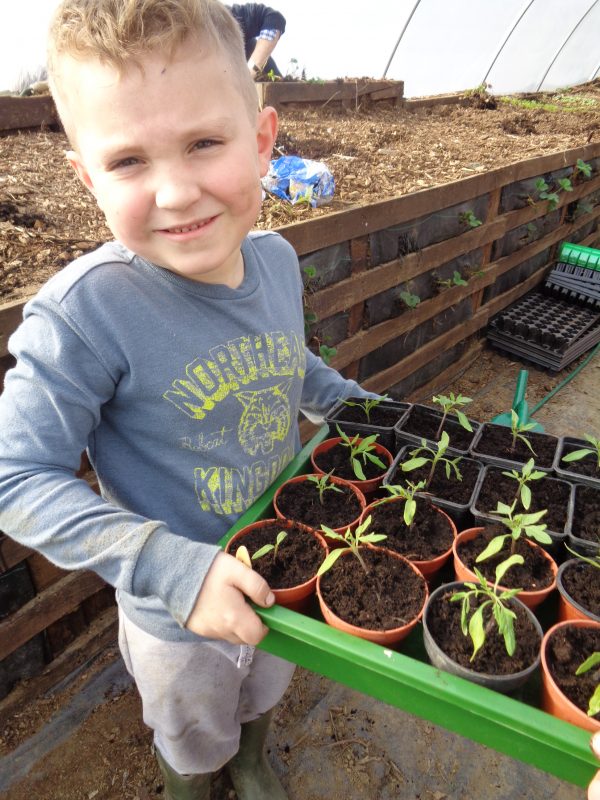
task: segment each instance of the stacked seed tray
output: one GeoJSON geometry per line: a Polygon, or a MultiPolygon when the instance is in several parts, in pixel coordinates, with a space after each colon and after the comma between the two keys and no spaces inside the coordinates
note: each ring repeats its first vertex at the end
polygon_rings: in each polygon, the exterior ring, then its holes
{"type": "Polygon", "coordinates": [[[594,311],[540,292],[530,292],[491,320],[487,330],[487,338],[493,346],[507,353],[516,355],[527,361],[543,366],[552,371],[559,371],[600,341],[600,310],[594,311]]]}
{"type": "Polygon", "coordinates": [[[534,291],[526,295],[491,320],[487,330],[487,337],[492,345],[508,354],[519,356],[524,360],[558,372],[600,341],[600,250],[564,242],[560,250],[557,263],[548,276],[542,292],[534,291]]]}
{"type": "Polygon", "coordinates": [[[573,301],[579,304],[600,310],[600,250],[568,243],[564,243],[561,249],[558,262],[549,275],[545,284],[545,289],[556,297],[573,301]]]}

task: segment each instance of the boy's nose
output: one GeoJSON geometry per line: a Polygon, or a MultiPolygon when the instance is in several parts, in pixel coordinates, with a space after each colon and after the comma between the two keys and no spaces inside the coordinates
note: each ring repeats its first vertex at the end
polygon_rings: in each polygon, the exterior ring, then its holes
{"type": "Polygon", "coordinates": [[[199,186],[194,182],[184,176],[167,176],[159,182],[155,191],[155,203],[158,208],[167,209],[180,209],[187,208],[199,199],[201,194],[199,186]]]}

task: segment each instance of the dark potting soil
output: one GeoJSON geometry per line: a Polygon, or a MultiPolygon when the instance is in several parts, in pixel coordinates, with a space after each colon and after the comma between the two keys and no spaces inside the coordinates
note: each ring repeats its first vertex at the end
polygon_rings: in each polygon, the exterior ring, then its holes
{"type": "MultiPolygon", "coordinates": [[[[278,548],[277,560],[273,558],[273,551],[252,562],[254,568],[267,582],[272,589],[282,589],[300,585],[313,578],[325,557],[325,551],[314,536],[296,526],[285,528],[287,536],[278,548]]],[[[278,532],[285,529],[279,523],[269,522],[241,538],[232,549],[231,553],[235,556],[238,547],[242,544],[246,546],[251,556],[266,544],[275,544],[278,532]]]]}
{"type": "MultiPolygon", "coordinates": [[[[577,669],[593,652],[600,651],[600,631],[588,628],[566,626],[557,630],[549,639],[546,646],[546,659],[550,673],[563,694],[581,710],[587,713],[588,705],[598,682],[598,670],[593,668],[587,672],[578,676],[574,675],[577,669]]],[[[600,719],[600,714],[595,714],[594,719],[600,719]]]]}
{"type": "MultiPolygon", "coordinates": [[[[450,601],[454,590],[446,593],[442,592],[434,598],[427,611],[427,623],[431,634],[440,648],[454,661],[464,667],[480,673],[496,675],[508,675],[517,673],[529,667],[537,659],[541,642],[539,634],[523,608],[517,604],[510,604],[516,614],[515,627],[516,648],[512,657],[507,654],[503,637],[499,634],[489,607],[484,613],[484,623],[490,622],[484,643],[472,662],[473,644],[471,638],[462,633],[460,622],[461,614],[461,601],[450,601]]],[[[481,601],[470,603],[473,610],[480,604],[481,601]]]]}
{"type": "MultiPolygon", "coordinates": [[[[443,415],[434,409],[413,405],[400,429],[400,436],[403,431],[432,441],[438,441],[437,433],[443,415]]],[[[466,451],[469,447],[475,434],[468,431],[459,424],[455,416],[449,415],[444,422],[442,430],[448,433],[451,447],[466,451]]]]}
{"type": "Polygon", "coordinates": [[[600,569],[584,562],[577,561],[565,567],[561,577],[563,586],[569,597],[581,606],[595,615],[600,616],[600,569]]]}
{"type": "MultiPolygon", "coordinates": [[[[335,416],[335,421],[343,421],[376,427],[389,428],[393,428],[404,413],[406,409],[395,409],[379,405],[370,409],[368,420],[364,409],[359,406],[344,406],[339,409],[335,416]]],[[[364,398],[347,398],[354,402],[364,402],[364,398]]]]}
{"type": "Polygon", "coordinates": [[[578,537],[595,543],[600,545],[600,490],[590,487],[582,485],[577,485],[575,492],[575,506],[572,525],[572,533],[578,537]]]}
{"type": "Polygon", "coordinates": [[[424,561],[437,557],[450,549],[454,538],[452,529],[446,517],[438,511],[425,499],[417,499],[417,508],[412,525],[408,528],[403,521],[404,500],[385,501],[371,509],[371,531],[388,536],[380,545],[390,549],[414,561],[424,561]]]}
{"type": "MultiPolygon", "coordinates": [[[[547,508],[547,512],[540,522],[547,524],[548,530],[563,534],[567,521],[567,513],[571,487],[568,482],[550,478],[542,478],[531,483],[532,501],[527,513],[534,513],[547,508]]],[[[489,466],[475,502],[478,512],[488,514],[496,510],[499,501],[510,506],[515,498],[518,485],[515,479],[510,478],[503,474],[506,470],[489,466]]]]}
{"type": "Polygon", "coordinates": [[[359,517],[362,509],[360,502],[349,486],[334,485],[339,491],[328,489],[323,492],[322,504],[317,486],[310,480],[285,484],[278,496],[277,503],[279,510],[286,518],[301,522],[311,527],[319,528],[324,524],[333,529],[344,527],[349,525],[359,517]]]}
{"type": "MultiPolygon", "coordinates": [[[[455,472],[451,468],[450,477],[446,476],[444,465],[440,464],[435,472],[427,491],[433,496],[461,505],[468,505],[474,489],[480,470],[480,464],[474,460],[460,458],[457,465],[462,479],[455,478],[455,472]]],[[[406,485],[407,480],[415,484],[428,478],[430,469],[429,465],[407,472],[403,472],[399,464],[394,473],[390,478],[390,483],[406,485]]],[[[408,460],[412,457],[407,453],[404,460],[408,460]]]]}
{"type": "Polygon", "coordinates": [[[480,437],[474,449],[479,453],[526,464],[533,456],[536,466],[551,469],[558,443],[558,438],[549,435],[530,431],[522,434],[532,445],[533,453],[523,441],[517,438],[514,449],[512,443],[512,433],[509,427],[491,424],[485,424],[480,437]]]}
{"type": "MultiPolygon", "coordinates": [[[[355,481],[360,480],[354,473],[350,459],[350,448],[341,444],[333,447],[329,450],[325,452],[319,453],[315,460],[319,468],[325,473],[330,473],[333,469],[333,474],[338,477],[348,480],[355,481]]],[[[374,452],[372,454],[379,458],[387,466],[383,469],[368,459],[364,462],[360,457],[360,462],[366,479],[371,479],[383,475],[390,466],[381,455],[374,452]]]]}
{"type": "Polygon", "coordinates": [[[561,469],[581,475],[594,478],[600,481],[600,469],[597,458],[594,454],[588,455],[577,461],[567,462],[563,460],[564,456],[574,451],[582,449],[587,446],[587,443],[581,444],[573,444],[564,442],[562,450],[561,460],[559,465],[561,469]]]}
{"type": "MultiPolygon", "coordinates": [[[[550,564],[543,554],[536,547],[532,547],[521,537],[515,544],[515,553],[523,556],[525,563],[514,565],[507,571],[502,579],[502,586],[509,588],[519,588],[526,591],[538,591],[551,585],[554,577],[550,564]]],[[[484,561],[476,563],[476,558],[485,548],[491,539],[498,535],[504,535],[508,530],[502,525],[487,525],[479,535],[468,541],[459,543],[456,549],[462,562],[472,571],[475,566],[489,582],[494,583],[496,566],[511,555],[512,538],[509,536],[500,552],[484,561]]]]}
{"type": "Polygon", "coordinates": [[[414,571],[408,563],[392,556],[382,548],[363,548],[359,549],[368,569],[366,574],[357,558],[350,553],[345,554],[336,561],[332,568],[320,578],[321,593],[327,605],[338,617],[351,624],[371,630],[387,630],[403,626],[419,615],[426,597],[426,580],[414,571]]]}

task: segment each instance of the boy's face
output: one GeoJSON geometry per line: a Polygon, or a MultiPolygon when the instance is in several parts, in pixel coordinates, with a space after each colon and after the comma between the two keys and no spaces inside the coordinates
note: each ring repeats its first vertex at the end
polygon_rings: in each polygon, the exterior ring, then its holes
{"type": "Polygon", "coordinates": [[[240,244],[257,219],[261,203],[260,178],[266,174],[276,133],[277,119],[274,109],[266,108],[256,117],[250,114],[226,59],[191,41],[184,43],[170,61],[163,51],[152,52],[142,59],[142,69],[132,64],[120,77],[114,68],[96,61],[77,62],[64,58],[62,76],[66,109],[78,149],[67,156],[84,184],[93,192],[115,237],[138,255],[173,272],[193,280],[237,286],[244,276],[240,244]]]}

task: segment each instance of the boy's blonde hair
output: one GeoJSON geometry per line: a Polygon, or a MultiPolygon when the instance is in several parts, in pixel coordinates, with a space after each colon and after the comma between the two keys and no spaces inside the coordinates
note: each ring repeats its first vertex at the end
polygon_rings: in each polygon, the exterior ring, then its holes
{"type": "Polygon", "coordinates": [[[78,60],[97,59],[121,72],[129,65],[139,63],[144,54],[154,49],[164,49],[171,53],[186,40],[195,39],[222,54],[232,66],[237,86],[251,114],[255,114],[258,109],[258,99],[254,83],[247,67],[242,34],[239,26],[227,8],[217,0],[62,0],[55,11],[49,30],[47,63],[50,86],[61,116],[65,122],[61,100],[60,60],[63,55],[78,60]]]}

